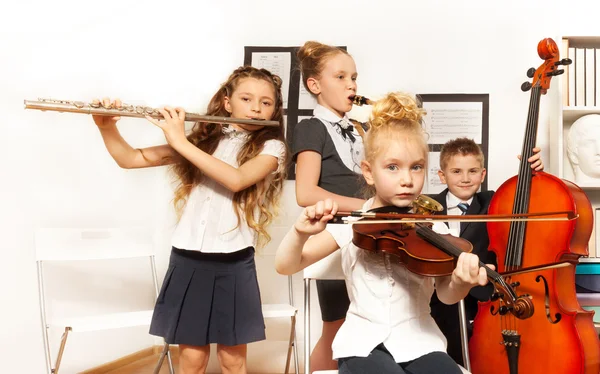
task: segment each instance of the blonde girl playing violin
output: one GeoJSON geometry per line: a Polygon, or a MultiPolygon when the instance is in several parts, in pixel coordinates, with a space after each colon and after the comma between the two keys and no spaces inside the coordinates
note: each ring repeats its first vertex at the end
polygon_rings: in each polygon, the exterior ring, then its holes
{"type": "MultiPolygon", "coordinates": [[[[419,374],[442,373],[446,374],[461,373],[461,368],[446,354],[446,339],[430,315],[429,302],[435,289],[443,303],[453,304],[464,298],[473,286],[487,284],[486,270],[479,267],[477,255],[463,253],[458,259],[456,268],[450,276],[436,278],[421,276],[410,272],[388,254],[376,253],[358,248],[352,242],[352,225],[327,225],[339,208],[337,203],[328,199],[306,208],[281,243],[276,254],[276,270],[283,274],[294,274],[339,249],[342,251],[342,266],[351,303],[344,323],[333,341],[333,358],[337,359],[340,373],[399,373],[419,374]]],[[[370,121],[371,127],[365,138],[365,159],[361,164],[364,179],[375,194],[363,206],[364,211],[386,206],[407,207],[420,195],[425,179],[428,148],[421,125],[423,112],[412,97],[401,93],[390,93],[374,106],[370,121]]]]}

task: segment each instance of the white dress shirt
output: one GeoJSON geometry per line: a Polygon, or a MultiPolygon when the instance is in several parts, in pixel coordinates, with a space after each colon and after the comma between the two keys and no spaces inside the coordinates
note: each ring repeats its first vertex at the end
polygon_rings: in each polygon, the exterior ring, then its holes
{"type": "Polygon", "coordinates": [[[362,138],[354,126],[349,120],[347,114],[342,118],[330,110],[318,104],[313,111],[313,116],[319,119],[325,126],[330,136],[341,159],[346,167],[356,173],[363,174],[360,166],[361,162],[364,158],[364,147],[362,138]],[[342,121],[344,126],[351,129],[355,139],[354,143],[348,140],[343,138],[340,127],[335,123],[342,121]]]}
{"type": "MultiPolygon", "coordinates": [[[[356,247],[352,242],[352,225],[328,225],[326,229],[334,238],[342,250],[342,268],[344,272],[348,294],[351,302],[345,321],[336,335],[332,346],[334,359],[354,356],[366,358],[376,346],[382,343],[398,363],[412,360],[434,351],[446,352],[446,339],[431,316],[429,303],[434,290],[434,278],[417,275],[409,271],[388,254],[379,254],[356,247]]],[[[363,205],[363,210],[368,210],[372,204],[372,198],[363,205]]]]}
{"type": "MultiPolygon", "coordinates": [[[[242,212],[240,216],[240,222],[239,227],[232,201],[234,193],[210,178],[205,178],[203,182],[192,189],[172,238],[172,244],[175,248],[211,253],[231,253],[252,246],[256,246],[257,236],[256,232],[247,226],[242,212]]],[[[248,138],[248,133],[242,130],[229,131],[219,144],[214,152],[213,156],[237,168],[237,154],[248,138]]],[[[285,151],[285,146],[280,140],[267,140],[260,154],[275,156],[279,163],[279,169],[283,167],[285,151]]],[[[271,183],[273,174],[258,183],[271,183]]]]}
{"type": "MultiPolygon", "coordinates": [[[[466,203],[470,205],[473,201],[473,197],[466,201],[461,200],[449,191],[448,191],[446,199],[447,213],[449,215],[461,215],[464,213],[458,208],[458,204],[462,202],[466,203]]],[[[449,221],[448,225],[454,236],[460,236],[460,222],[454,221],[449,221]]]]}

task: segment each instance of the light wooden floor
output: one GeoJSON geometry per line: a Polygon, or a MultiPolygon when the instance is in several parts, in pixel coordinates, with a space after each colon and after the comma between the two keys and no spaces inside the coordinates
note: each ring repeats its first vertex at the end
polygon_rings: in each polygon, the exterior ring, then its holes
{"type": "MultiPolygon", "coordinates": [[[[159,355],[158,353],[152,356],[149,356],[120,368],[106,372],[105,374],[152,374],[155,366],[157,364],[160,353],[159,355]]],[[[168,364],[165,358],[159,374],[169,374],[168,364]]],[[[177,354],[172,354],[173,358],[173,364],[175,372],[177,374],[178,363],[178,359],[177,354]]]]}
{"type": "MultiPolygon", "coordinates": [[[[154,356],[149,356],[145,358],[138,361],[117,369],[105,372],[105,374],[152,374],[155,366],[158,362],[159,354],[155,354],[154,356]]],[[[166,359],[165,359],[159,374],[169,374],[168,364],[166,359]]],[[[177,374],[178,366],[178,361],[177,352],[171,355],[173,356],[173,363],[175,374],[177,374]]],[[[252,374],[261,374],[259,373],[249,373],[252,374]]]]}

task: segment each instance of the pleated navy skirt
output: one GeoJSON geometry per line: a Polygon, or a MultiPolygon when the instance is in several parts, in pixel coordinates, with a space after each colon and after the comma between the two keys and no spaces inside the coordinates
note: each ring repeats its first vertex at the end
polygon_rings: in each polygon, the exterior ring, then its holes
{"type": "Polygon", "coordinates": [[[231,346],[248,343],[265,339],[265,328],[254,259],[254,248],[250,247],[233,253],[205,253],[183,250],[173,247],[168,270],[156,303],[150,328],[150,334],[163,337],[170,344],[183,344],[197,346],[202,346],[213,343],[231,346]]]}

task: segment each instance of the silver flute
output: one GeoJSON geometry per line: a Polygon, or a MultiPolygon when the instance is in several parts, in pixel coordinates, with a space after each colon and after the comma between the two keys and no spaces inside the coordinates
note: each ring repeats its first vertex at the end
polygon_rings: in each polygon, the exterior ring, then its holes
{"type": "MultiPolygon", "coordinates": [[[[100,103],[88,103],[80,101],[71,101],[48,99],[40,99],[36,100],[24,100],[25,109],[32,109],[44,111],[51,111],[88,114],[106,116],[116,116],[144,118],[146,115],[156,119],[164,119],[163,115],[155,108],[143,106],[137,106],[125,104],[119,107],[105,107],[100,103]]],[[[201,115],[196,113],[191,113],[185,112],[185,121],[214,123],[225,124],[235,124],[265,126],[280,126],[280,122],[260,119],[243,119],[227,117],[201,115]]]]}

